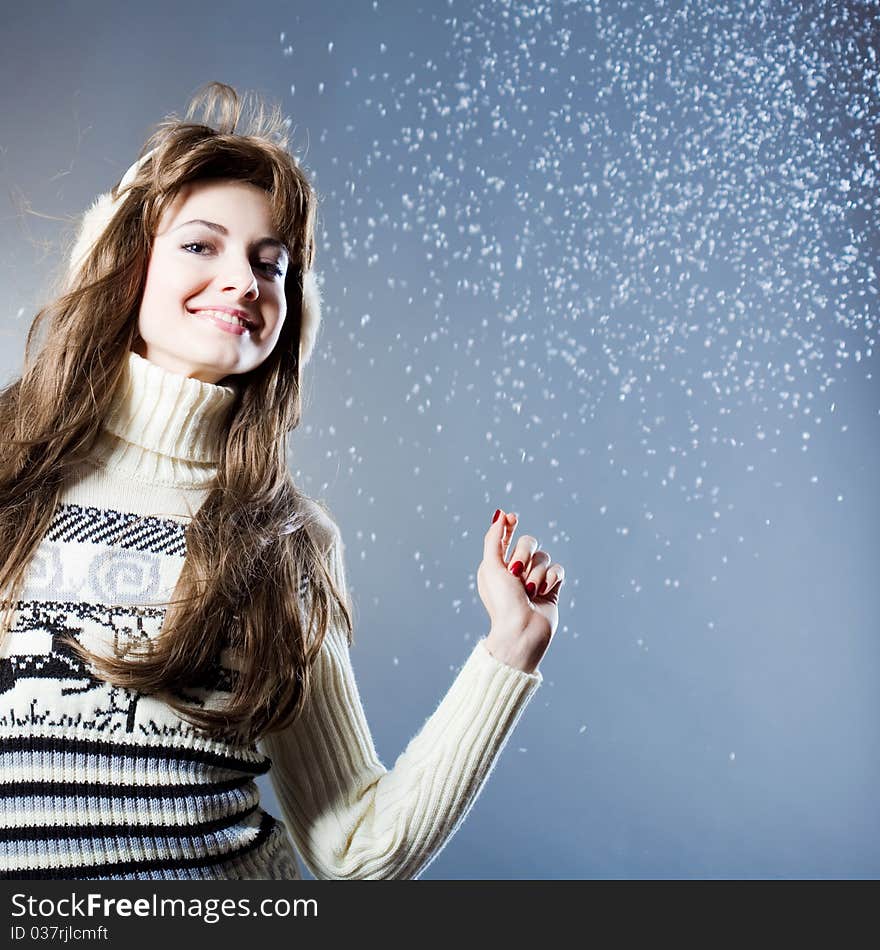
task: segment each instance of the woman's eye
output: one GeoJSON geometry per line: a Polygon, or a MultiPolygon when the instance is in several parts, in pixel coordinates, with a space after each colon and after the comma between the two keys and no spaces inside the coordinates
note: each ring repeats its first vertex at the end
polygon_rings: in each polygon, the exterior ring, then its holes
{"type": "MultiPolygon", "coordinates": [[[[189,250],[191,249],[208,248],[213,250],[213,245],[203,242],[191,242],[182,245],[182,249],[191,251],[190,253],[200,254],[200,250],[189,250]]],[[[279,265],[272,261],[261,261],[260,263],[274,277],[278,277],[282,276],[283,272],[279,265]]]]}

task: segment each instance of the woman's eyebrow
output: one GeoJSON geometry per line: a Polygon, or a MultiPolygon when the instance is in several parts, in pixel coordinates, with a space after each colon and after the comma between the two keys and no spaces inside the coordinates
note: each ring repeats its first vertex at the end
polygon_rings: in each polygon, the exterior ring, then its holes
{"type": "MultiPolygon", "coordinates": [[[[229,232],[223,225],[202,219],[193,219],[180,225],[173,229],[175,231],[188,225],[195,224],[204,226],[225,236],[228,236],[229,232]]],[[[271,246],[283,252],[289,256],[288,250],[284,243],[277,239],[270,237],[264,237],[255,242],[255,247],[271,246]]]]}

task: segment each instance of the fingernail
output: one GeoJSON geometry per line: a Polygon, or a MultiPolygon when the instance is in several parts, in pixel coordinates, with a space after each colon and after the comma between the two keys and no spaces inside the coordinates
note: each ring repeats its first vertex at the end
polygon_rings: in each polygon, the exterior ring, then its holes
{"type": "Polygon", "coordinates": [[[496,510],[492,519],[492,520],[493,525],[498,518],[500,514],[501,509],[496,509],[496,510]]]}
{"type": "Polygon", "coordinates": [[[543,595],[547,589],[547,585],[546,578],[542,583],[539,591],[539,595],[543,595]]]}
{"type": "Polygon", "coordinates": [[[529,598],[532,599],[535,593],[536,586],[533,582],[529,582],[526,586],[526,591],[529,598]]]}
{"type": "Polygon", "coordinates": [[[511,571],[513,575],[519,577],[522,572],[524,567],[523,562],[517,561],[511,566],[511,571]]]}

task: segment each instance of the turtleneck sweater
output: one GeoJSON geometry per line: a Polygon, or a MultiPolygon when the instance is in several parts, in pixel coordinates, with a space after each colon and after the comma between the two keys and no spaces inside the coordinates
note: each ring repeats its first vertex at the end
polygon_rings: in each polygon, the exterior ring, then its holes
{"type": "MultiPolygon", "coordinates": [[[[479,794],[522,713],[542,681],[540,672],[528,674],[497,661],[479,639],[464,661],[448,691],[389,770],[378,758],[356,684],[345,631],[331,624],[314,668],[305,711],[291,726],[251,743],[209,738],[158,698],[105,683],[61,639],[70,634],[96,652],[157,636],[186,555],[186,526],[210,492],[236,394],[232,386],[214,385],[167,371],[132,352],[96,443],[74,477],[66,483],[48,529],[29,564],[12,629],[0,648],[0,878],[16,879],[300,879],[298,856],[318,879],[412,879],[420,875],[454,834],[479,794]],[[282,814],[276,818],[262,807],[257,777],[267,773],[282,814]]],[[[314,503],[325,519],[314,529],[333,579],[347,598],[344,544],[326,509],[314,503]]],[[[187,692],[207,704],[222,701],[222,676],[214,686],[187,692]]]]}

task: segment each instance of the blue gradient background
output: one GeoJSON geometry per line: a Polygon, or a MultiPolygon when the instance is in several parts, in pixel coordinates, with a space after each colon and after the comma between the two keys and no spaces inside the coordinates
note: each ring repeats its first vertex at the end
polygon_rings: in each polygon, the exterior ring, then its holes
{"type": "Polygon", "coordinates": [[[105,2],[42,3],[5,9],[0,72],[4,121],[0,141],[3,370],[8,380],[20,369],[27,326],[46,296],[71,219],[122,176],[154,121],[184,106],[197,87],[213,78],[278,99],[293,122],[295,147],[322,196],[318,266],[325,282],[325,323],[307,378],[305,424],[291,439],[290,462],[303,489],[328,502],[342,527],[357,618],[353,662],[378,751],[389,768],[439,700],[488,622],[474,585],[485,531],[496,506],[510,510],[566,570],[559,631],[541,667],[545,679],[464,825],[425,873],[424,878],[876,877],[880,871],[877,534],[878,107],[878,4],[700,3],[328,2],[178,6],[164,0],[142,9],[105,2]]]}

